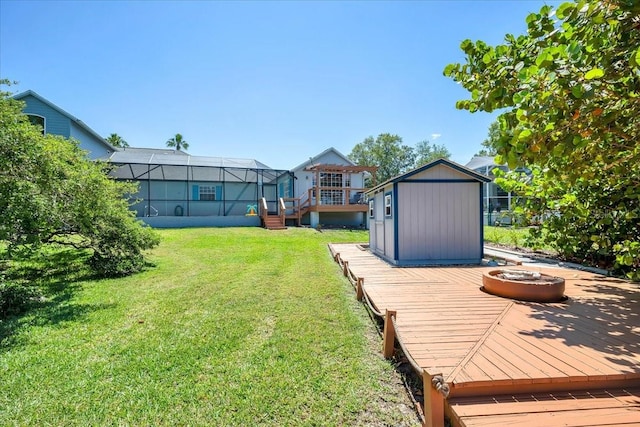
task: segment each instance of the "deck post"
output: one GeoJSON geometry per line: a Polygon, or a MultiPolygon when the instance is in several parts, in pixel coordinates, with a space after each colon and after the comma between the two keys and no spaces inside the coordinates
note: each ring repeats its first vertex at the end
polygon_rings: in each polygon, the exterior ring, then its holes
{"type": "Polygon", "coordinates": [[[390,310],[386,310],[384,321],[383,338],[383,356],[388,359],[392,357],[394,352],[395,338],[395,332],[392,318],[396,316],[396,311],[390,310]]]}
{"type": "Polygon", "coordinates": [[[363,285],[364,279],[362,278],[358,278],[356,284],[356,297],[358,301],[362,301],[363,297],[363,285]]]}
{"type": "Polygon", "coordinates": [[[348,277],[348,261],[345,260],[343,264],[343,272],[344,276],[348,277]]]}
{"type": "Polygon", "coordinates": [[[425,369],[422,374],[423,379],[424,415],[425,419],[424,423],[424,427],[444,427],[444,399],[442,394],[432,386],[432,382],[434,375],[429,374],[425,369]]]}

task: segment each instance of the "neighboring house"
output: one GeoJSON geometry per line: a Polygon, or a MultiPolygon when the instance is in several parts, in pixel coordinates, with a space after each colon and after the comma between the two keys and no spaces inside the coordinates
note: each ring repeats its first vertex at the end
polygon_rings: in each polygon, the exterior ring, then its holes
{"type": "Polygon", "coordinates": [[[493,156],[474,156],[465,166],[474,171],[482,174],[490,178],[490,182],[485,183],[483,201],[484,224],[489,225],[511,223],[511,218],[510,214],[515,198],[511,193],[504,190],[494,182],[495,177],[493,170],[497,168],[505,172],[509,172],[509,168],[505,165],[500,165],[496,164],[493,156]]]}
{"type": "Polygon", "coordinates": [[[395,265],[427,265],[480,264],[483,256],[483,225],[482,212],[483,184],[491,181],[488,177],[446,159],[439,159],[378,185],[367,192],[370,227],[370,251],[395,265]]]}
{"type": "Polygon", "coordinates": [[[193,156],[183,152],[169,149],[127,148],[120,149],[105,159],[117,167],[110,173],[116,178],[139,183],[139,192],[132,197],[138,201],[132,207],[145,222],[155,227],[216,226],[257,226],[261,223],[259,206],[263,197],[270,213],[278,213],[278,198],[290,196],[293,177],[289,171],[272,169],[256,160],[198,156],[193,156]]]}
{"type": "Polygon", "coordinates": [[[31,90],[26,91],[15,95],[12,98],[25,102],[24,113],[29,117],[31,122],[42,127],[44,134],[49,134],[62,136],[66,138],[72,138],[78,141],[80,147],[87,152],[89,158],[94,159],[106,156],[117,150],[103,138],[81,121],[75,117],[31,90]]]}
{"type": "Polygon", "coordinates": [[[358,166],[336,149],[332,147],[292,169],[295,180],[293,188],[294,195],[287,199],[287,218],[294,219],[300,223],[315,227],[319,225],[337,225],[357,227],[366,227],[367,223],[365,197],[365,179],[376,171],[375,167],[358,166]]]}

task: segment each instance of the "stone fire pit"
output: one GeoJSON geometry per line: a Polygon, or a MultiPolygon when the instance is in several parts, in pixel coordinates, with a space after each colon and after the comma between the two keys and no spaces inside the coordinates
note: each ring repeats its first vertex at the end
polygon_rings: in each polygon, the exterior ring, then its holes
{"type": "Polygon", "coordinates": [[[483,274],[483,287],[485,291],[491,294],[523,301],[540,302],[558,302],[564,300],[565,280],[562,278],[548,275],[537,272],[522,270],[500,269],[502,270],[493,270],[483,274]]]}

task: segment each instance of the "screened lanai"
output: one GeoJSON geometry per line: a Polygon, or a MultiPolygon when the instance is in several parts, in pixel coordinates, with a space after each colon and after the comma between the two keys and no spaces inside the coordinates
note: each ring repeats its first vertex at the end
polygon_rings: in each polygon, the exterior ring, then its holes
{"type": "MultiPolygon", "coordinates": [[[[181,151],[150,149],[126,148],[112,154],[108,159],[115,167],[110,174],[118,179],[134,181],[139,183],[139,190],[135,197],[138,201],[132,205],[138,217],[150,219],[156,217],[210,217],[225,218],[224,225],[246,224],[246,221],[235,221],[232,219],[254,217],[258,224],[258,201],[265,196],[270,211],[277,211],[277,200],[281,197],[291,197],[293,181],[292,174],[285,170],[275,170],[253,159],[241,159],[214,157],[192,156],[181,151]]],[[[173,219],[172,226],[177,224],[173,219]]]]}
{"type": "MultiPolygon", "coordinates": [[[[485,224],[510,224],[512,220],[511,212],[517,199],[515,195],[504,190],[494,182],[495,177],[494,170],[499,169],[506,173],[510,169],[505,165],[499,165],[495,163],[494,157],[490,156],[474,156],[466,166],[468,168],[489,177],[492,181],[484,184],[483,193],[483,200],[484,220],[485,224]]],[[[523,168],[519,168],[515,170],[529,174],[529,169],[523,168]]]]}

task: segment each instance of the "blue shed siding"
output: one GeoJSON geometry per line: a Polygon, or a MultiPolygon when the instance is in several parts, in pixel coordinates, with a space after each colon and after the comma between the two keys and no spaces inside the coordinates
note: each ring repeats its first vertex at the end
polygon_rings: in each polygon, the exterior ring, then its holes
{"type": "Polygon", "coordinates": [[[45,133],[50,134],[59,135],[68,138],[71,136],[70,131],[70,123],[69,119],[60,113],[31,95],[29,95],[22,99],[26,104],[24,111],[25,114],[34,114],[40,116],[45,117],[45,133]]]}

